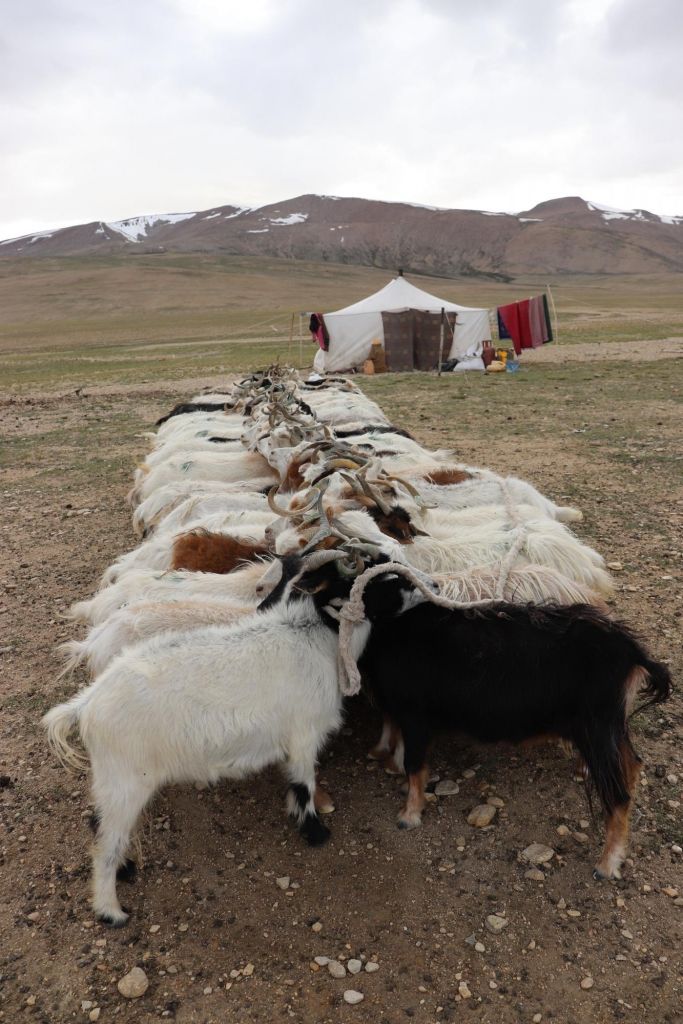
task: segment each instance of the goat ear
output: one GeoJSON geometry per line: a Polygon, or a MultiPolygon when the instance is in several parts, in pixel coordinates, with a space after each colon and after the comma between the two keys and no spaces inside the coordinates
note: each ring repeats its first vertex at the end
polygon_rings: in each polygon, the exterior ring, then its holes
{"type": "Polygon", "coordinates": [[[388,576],[372,582],[366,589],[364,596],[364,603],[366,614],[371,619],[390,617],[399,613],[403,603],[403,592],[411,587],[403,577],[393,576],[388,576]]]}

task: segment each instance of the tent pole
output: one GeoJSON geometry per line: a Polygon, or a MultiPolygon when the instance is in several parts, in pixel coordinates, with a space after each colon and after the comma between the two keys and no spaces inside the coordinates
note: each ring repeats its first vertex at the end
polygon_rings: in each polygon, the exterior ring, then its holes
{"type": "Polygon", "coordinates": [[[300,312],[299,314],[299,368],[301,369],[303,366],[303,344],[302,321],[302,317],[300,312]]]}
{"type": "Polygon", "coordinates": [[[445,308],[441,307],[440,334],[439,352],[438,375],[440,377],[442,373],[443,350],[444,344],[444,322],[445,308]]]}
{"type": "Polygon", "coordinates": [[[555,329],[555,341],[559,341],[558,321],[556,309],[551,289],[549,284],[546,284],[546,288],[550,299],[550,304],[552,311],[555,329]]]}
{"type": "Polygon", "coordinates": [[[290,326],[288,344],[287,361],[288,365],[291,365],[291,349],[293,337],[294,327],[295,314],[296,313],[292,312],[290,322],[290,326]]]}

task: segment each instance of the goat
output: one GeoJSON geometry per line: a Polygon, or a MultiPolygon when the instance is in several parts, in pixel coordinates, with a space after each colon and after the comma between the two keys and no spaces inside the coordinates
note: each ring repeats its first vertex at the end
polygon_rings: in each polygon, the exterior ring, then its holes
{"type": "Polygon", "coordinates": [[[85,662],[92,677],[99,675],[124,648],[164,632],[182,632],[208,625],[228,625],[253,612],[256,605],[239,605],[226,600],[219,601],[188,600],[159,602],[142,601],[120,608],[99,625],[92,627],[85,639],[66,641],[58,648],[67,658],[66,665],[60,674],[60,678],[73,672],[77,666],[85,662]]]}
{"type": "MultiPolygon", "coordinates": [[[[130,916],[120,906],[116,890],[117,869],[123,864],[136,821],[146,804],[163,785],[192,781],[212,784],[222,778],[241,779],[272,764],[284,764],[289,783],[288,809],[309,845],[321,845],[330,836],[315,810],[315,761],[326,739],[340,727],[342,698],[337,680],[336,635],[321,619],[312,601],[288,602],[229,627],[211,626],[189,633],[163,634],[126,650],[90,685],[70,701],[52,708],[42,719],[52,749],[62,762],[82,769],[87,761],[69,742],[69,734],[77,728],[90,761],[97,830],[93,859],[93,910],[99,919],[113,926],[123,926],[130,916]]],[[[358,655],[362,649],[362,638],[356,641],[358,655]]]]}
{"type": "Polygon", "coordinates": [[[147,569],[138,569],[125,574],[121,579],[95,594],[91,599],[74,603],[69,610],[67,617],[73,620],[97,625],[103,622],[120,607],[142,600],[171,602],[197,598],[209,600],[231,600],[238,603],[250,603],[258,601],[269,588],[261,582],[267,567],[260,559],[226,575],[188,571],[173,571],[163,572],[147,569]]]}
{"type": "Polygon", "coordinates": [[[257,512],[241,510],[235,510],[225,513],[217,513],[209,516],[193,519],[182,528],[176,531],[161,530],[132,550],[123,554],[105,570],[100,580],[99,589],[109,585],[130,571],[144,567],[160,570],[166,570],[172,567],[172,556],[173,546],[176,540],[193,532],[219,532],[236,540],[241,540],[250,546],[254,545],[265,553],[266,547],[262,543],[266,528],[272,522],[273,518],[270,512],[257,512]]]}
{"type": "Polygon", "coordinates": [[[155,424],[158,428],[163,425],[172,418],[182,415],[199,412],[217,412],[227,410],[230,404],[230,399],[226,397],[226,400],[214,402],[210,401],[200,401],[179,403],[168,413],[158,419],[155,424]]]}
{"type": "Polygon", "coordinates": [[[190,458],[175,457],[150,470],[133,488],[129,495],[130,504],[135,505],[147,498],[159,487],[182,480],[194,481],[203,480],[213,480],[225,483],[232,483],[267,477],[271,483],[278,483],[278,478],[260,454],[248,452],[232,453],[234,452],[202,452],[190,458]]]}
{"type": "Polygon", "coordinates": [[[197,571],[224,574],[230,573],[246,562],[257,560],[267,553],[268,545],[264,542],[245,541],[225,534],[205,532],[200,530],[180,535],[173,542],[171,564],[171,569],[197,571]]]}
{"type": "Polygon", "coordinates": [[[265,501],[264,492],[271,488],[272,480],[269,476],[243,482],[223,483],[219,481],[192,481],[182,480],[167,484],[158,488],[147,498],[138,505],[133,515],[133,529],[138,536],[144,536],[162,522],[171,511],[187,500],[198,500],[203,497],[219,495],[225,499],[225,509],[238,508],[253,508],[258,511],[264,507],[261,500],[265,501]]]}
{"type": "Polygon", "coordinates": [[[545,515],[564,523],[580,521],[584,518],[580,510],[569,506],[560,506],[543,495],[529,483],[514,477],[503,478],[487,471],[458,466],[459,479],[447,479],[448,470],[431,473],[425,481],[413,480],[421,497],[429,501],[436,502],[439,507],[455,510],[484,505],[502,505],[505,501],[505,490],[511,500],[517,504],[532,505],[545,515]]]}
{"type": "MultiPolygon", "coordinates": [[[[617,878],[626,852],[630,815],[640,762],[630,740],[627,720],[639,690],[645,695],[645,705],[667,701],[672,687],[668,668],[652,659],[626,625],[614,622],[592,606],[540,607],[498,603],[487,609],[445,609],[422,599],[403,578],[389,575],[369,583],[363,595],[366,615],[363,653],[358,663],[367,692],[403,735],[403,758],[409,784],[407,801],[397,820],[400,828],[411,829],[419,826],[425,805],[426,755],[431,738],[439,731],[461,731],[481,742],[521,742],[554,736],[575,745],[585,765],[586,773],[601,802],[606,820],[606,841],[595,871],[595,878],[617,878]]],[[[291,595],[311,596],[323,620],[334,624],[325,607],[348,596],[351,584],[329,564],[304,573],[300,574],[291,595]]]]}

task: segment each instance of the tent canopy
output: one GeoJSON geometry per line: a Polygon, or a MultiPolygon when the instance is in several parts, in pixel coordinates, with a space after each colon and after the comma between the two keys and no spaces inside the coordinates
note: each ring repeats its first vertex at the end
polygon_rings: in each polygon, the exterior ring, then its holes
{"type": "Polygon", "coordinates": [[[472,349],[479,353],[484,340],[490,339],[488,310],[463,306],[442,299],[416,287],[399,275],[378,291],[364,299],[324,317],[330,340],[328,351],[317,353],[315,364],[317,371],[334,372],[360,365],[369,356],[373,339],[385,340],[381,313],[398,312],[412,310],[439,314],[442,308],[447,312],[457,314],[455,330],[451,339],[448,329],[444,354],[445,358],[461,358],[472,349]]]}

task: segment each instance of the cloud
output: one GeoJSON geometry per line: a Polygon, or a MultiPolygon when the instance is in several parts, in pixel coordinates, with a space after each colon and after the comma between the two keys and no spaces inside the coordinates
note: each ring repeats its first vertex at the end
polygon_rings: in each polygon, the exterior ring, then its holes
{"type": "Polygon", "coordinates": [[[616,206],[645,207],[664,213],[683,212],[683,142],[676,128],[681,81],[681,20],[673,0],[561,0],[557,2],[490,0],[355,0],[324,5],[312,0],[145,0],[110,0],[96,4],[82,0],[30,0],[7,10],[0,32],[0,181],[0,235],[9,235],[19,222],[28,229],[154,212],[205,208],[227,202],[263,203],[310,191],[412,201],[444,206],[521,210],[556,195],[579,194],[616,206]]]}

